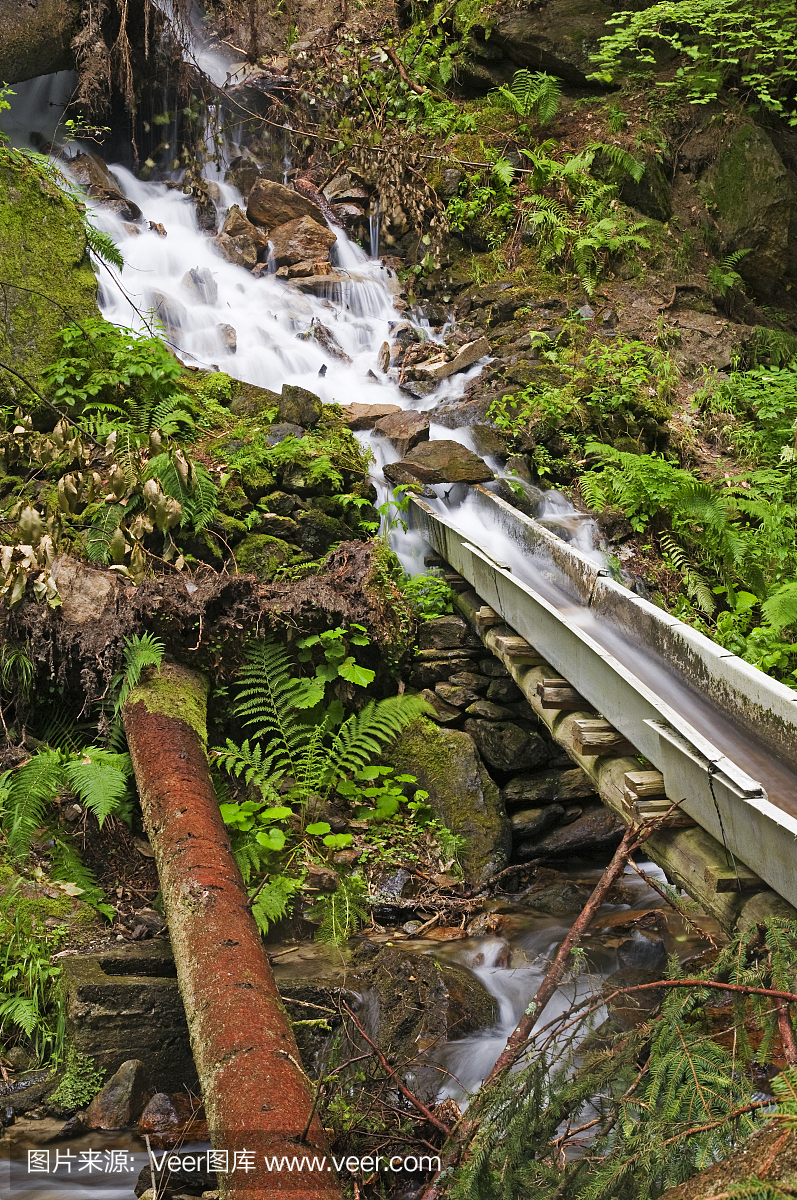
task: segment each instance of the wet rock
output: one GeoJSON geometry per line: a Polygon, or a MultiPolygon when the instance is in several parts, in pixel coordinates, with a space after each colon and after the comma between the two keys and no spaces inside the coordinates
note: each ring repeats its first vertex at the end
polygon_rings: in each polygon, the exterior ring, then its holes
{"type": "Polygon", "coordinates": [[[379,435],[385,437],[398,452],[402,456],[422,441],[427,441],[429,437],[429,417],[427,413],[422,413],[411,410],[405,410],[379,419],[374,426],[375,432],[379,435]]]}
{"type": "Polygon", "coordinates": [[[528,839],[536,836],[557,823],[564,814],[564,809],[559,805],[554,804],[539,808],[525,809],[513,814],[511,818],[512,831],[514,839],[528,839]]]}
{"type": "Polygon", "coordinates": [[[448,683],[442,682],[435,685],[435,693],[448,704],[458,708],[463,708],[474,703],[479,697],[479,693],[472,688],[452,686],[448,683]]]}
{"type": "Polygon", "coordinates": [[[666,948],[662,938],[641,930],[635,930],[632,936],[621,943],[617,950],[619,967],[629,969],[635,969],[661,972],[666,966],[668,957],[666,948]]]}
{"type": "Polygon", "coordinates": [[[427,930],[423,936],[427,939],[439,941],[452,941],[465,939],[469,936],[465,929],[454,926],[437,926],[427,930]]]}
{"type": "Polygon", "coordinates": [[[220,232],[215,241],[216,246],[228,261],[251,270],[257,263],[259,258],[266,254],[268,241],[262,231],[249,221],[238,205],[232,205],[220,232]]]}
{"type": "MultiPolygon", "coordinates": [[[[458,442],[446,440],[422,442],[408,453],[398,466],[422,483],[428,484],[451,483],[479,483],[493,479],[493,473],[483,460],[458,442]]],[[[384,468],[384,474],[393,480],[392,465],[384,468]]]]}
{"type": "Polygon", "coordinates": [[[171,1149],[183,1140],[196,1141],[203,1141],[208,1137],[207,1125],[202,1111],[198,1105],[193,1105],[187,1095],[179,1093],[172,1095],[160,1092],[154,1095],[145,1108],[139,1120],[138,1133],[141,1138],[149,1135],[152,1147],[159,1149],[171,1149]]]}
{"type": "Polygon", "coordinates": [[[137,205],[116,188],[96,188],[92,186],[87,190],[87,195],[115,213],[125,222],[139,222],[142,217],[142,211],[137,205]]]}
{"type": "Polygon", "coordinates": [[[417,1053],[451,1038],[462,1038],[492,1025],[498,1016],[496,1003],[473,973],[462,967],[438,964],[432,956],[413,954],[397,946],[379,946],[366,942],[354,954],[351,964],[361,990],[367,988],[377,995],[379,1022],[374,1041],[383,1046],[388,1046],[398,1062],[412,1062],[414,1092],[431,1097],[439,1088],[439,1075],[435,1069],[418,1069],[417,1053]]]}
{"type": "Polygon", "coordinates": [[[378,420],[386,416],[403,412],[399,405],[391,404],[367,404],[355,402],[349,405],[341,406],[344,422],[351,429],[355,431],[372,429],[378,420]]]}
{"type": "Polygon", "coordinates": [[[484,356],[490,354],[490,347],[486,338],[482,337],[462,346],[451,358],[441,355],[419,364],[416,369],[418,376],[437,382],[467,368],[484,356]]]}
{"type": "Polygon", "coordinates": [[[369,199],[369,193],[360,182],[354,180],[349,174],[344,172],[334,178],[328,185],[323,188],[323,194],[329,202],[344,202],[365,200],[369,199]]]}
{"type": "Polygon", "coordinates": [[[249,196],[252,188],[257,180],[263,177],[261,168],[253,159],[240,155],[231,160],[230,164],[225,173],[224,182],[230,184],[239,190],[245,198],[249,196]]]}
{"type": "Polygon", "coordinates": [[[124,1063],[106,1083],[91,1103],[86,1114],[86,1123],[90,1129],[121,1129],[130,1127],[136,1122],[143,1111],[151,1095],[148,1083],[147,1069],[144,1063],[135,1058],[124,1063]]]}
{"type": "Polygon", "coordinates": [[[118,191],[119,185],[117,181],[102,158],[92,152],[81,152],[65,164],[69,173],[81,187],[88,189],[93,187],[100,191],[118,191]]]}
{"type": "Polygon", "coordinates": [[[478,937],[500,934],[507,925],[507,917],[501,914],[492,912],[481,912],[469,922],[466,928],[469,936],[478,937]]]}
{"type": "Polygon", "coordinates": [[[296,335],[299,340],[309,341],[314,340],[324,349],[329,356],[345,363],[350,363],[351,359],[330,329],[315,318],[314,318],[309,331],[296,335]]]}
{"type": "MultiPolygon", "coordinates": [[[[662,1002],[666,993],[664,989],[651,989],[647,991],[619,996],[609,1002],[608,1009],[614,1028],[627,1031],[637,1027],[646,1021],[662,1002]]],[[[628,988],[654,982],[662,978],[661,971],[653,968],[642,968],[622,967],[605,978],[604,986],[606,990],[628,988]]],[[[662,965],[666,965],[666,954],[662,965]]]]}
{"type": "Polygon", "coordinates": [[[421,787],[429,793],[429,802],[438,816],[451,831],[464,837],[466,842],[460,852],[460,859],[467,882],[482,883],[506,865],[511,847],[511,829],[497,789],[478,757],[473,740],[464,732],[438,728],[423,717],[402,733],[387,753],[387,761],[400,770],[410,772],[416,776],[421,787]]]}
{"type": "Polygon", "coordinates": [[[426,687],[421,693],[422,696],[430,705],[434,711],[433,718],[438,724],[450,724],[458,720],[461,716],[461,710],[445,701],[440,695],[426,687]]]}
{"type": "Polygon", "coordinates": [[[303,216],[272,229],[269,236],[275,261],[278,267],[301,263],[313,264],[328,261],[331,247],[337,239],[326,224],[321,224],[311,216],[303,216]]]}
{"type": "Polygon", "coordinates": [[[279,416],[281,421],[295,424],[307,428],[315,426],[321,417],[323,406],[319,397],[307,390],[295,385],[284,384],[279,401],[279,416]]]}
{"type": "Polygon", "coordinates": [[[272,230],[291,221],[307,217],[323,224],[323,217],[317,205],[292,189],[272,180],[260,178],[254,181],[249,196],[247,208],[247,216],[250,221],[268,230],[272,230]]]}
{"type": "Polygon", "coordinates": [[[555,802],[564,803],[576,800],[589,799],[596,795],[595,785],[581,768],[561,769],[549,769],[545,771],[515,776],[502,790],[502,796],[507,807],[530,807],[555,802]]]}
{"type": "Polygon", "coordinates": [[[619,841],[625,826],[621,819],[601,804],[586,806],[580,817],[569,825],[562,826],[545,835],[534,844],[522,843],[516,849],[517,857],[552,857],[564,854],[573,854],[613,844],[619,841]]]}
{"type": "Polygon", "coordinates": [[[542,764],[548,759],[548,746],[537,732],[528,732],[514,722],[494,722],[482,720],[467,721],[465,728],[473,737],[482,758],[490,767],[503,772],[523,771],[542,764]]]}
{"type": "Polygon", "coordinates": [[[223,347],[231,354],[235,354],[237,350],[237,333],[235,329],[232,325],[225,323],[219,323],[216,327],[220,335],[223,347]]]}
{"type": "Polygon", "coordinates": [[[205,267],[201,268],[196,267],[186,272],[181,281],[181,286],[191,294],[193,302],[197,304],[212,305],[217,304],[219,292],[218,285],[209,269],[205,267]]]}
{"type": "Polygon", "coordinates": [[[212,198],[206,192],[200,191],[194,197],[194,206],[198,228],[205,232],[215,234],[217,228],[218,218],[217,210],[212,198]]]}
{"type": "Polygon", "coordinates": [[[572,916],[581,912],[590,894],[590,889],[579,885],[570,879],[565,877],[558,879],[546,878],[541,884],[522,898],[527,906],[552,916],[561,917],[572,916]]]}
{"type": "Polygon", "coordinates": [[[455,615],[447,615],[422,623],[418,633],[418,643],[420,651],[439,650],[449,650],[482,649],[481,642],[462,618],[455,615]]]}
{"type": "Polygon", "coordinates": [[[188,309],[179,300],[160,291],[154,290],[149,293],[150,306],[154,311],[154,315],[163,324],[167,337],[174,342],[178,341],[188,319],[188,309]]]}

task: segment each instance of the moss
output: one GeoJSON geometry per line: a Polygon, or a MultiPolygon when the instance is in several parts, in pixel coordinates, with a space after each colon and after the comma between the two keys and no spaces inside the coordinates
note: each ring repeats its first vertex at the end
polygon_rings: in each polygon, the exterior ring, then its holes
{"type": "Polygon", "coordinates": [[[251,510],[252,506],[243,489],[239,484],[231,482],[219,493],[218,507],[220,511],[230,517],[240,520],[244,514],[251,510]]]}
{"type": "MultiPolygon", "coordinates": [[[[41,391],[41,371],[57,352],[56,334],[73,318],[79,320],[98,315],[96,300],[97,282],[89,257],[80,206],[29,165],[14,168],[5,163],[0,164],[0,243],[2,247],[3,321],[0,325],[0,348],[3,360],[26,376],[41,391]]],[[[28,388],[3,372],[0,393],[30,408],[32,397],[28,388]]]]}
{"type": "Polygon", "coordinates": [[[151,675],[145,682],[131,692],[125,705],[143,704],[148,712],[161,713],[172,718],[182,720],[196,732],[204,748],[207,744],[207,705],[208,683],[204,675],[182,669],[178,673],[167,665],[159,673],[151,675]]]}
{"type": "Polygon", "coordinates": [[[225,541],[229,546],[233,546],[246,537],[249,531],[245,523],[221,512],[217,512],[212,522],[213,528],[225,541]]]}
{"type": "Polygon", "coordinates": [[[294,552],[284,540],[264,534],[249,534],[238,546],[235,555],[239,573],[244,574],[254,574],[264,581],[271,581],[280,567],[294,559],[294,552]]]}

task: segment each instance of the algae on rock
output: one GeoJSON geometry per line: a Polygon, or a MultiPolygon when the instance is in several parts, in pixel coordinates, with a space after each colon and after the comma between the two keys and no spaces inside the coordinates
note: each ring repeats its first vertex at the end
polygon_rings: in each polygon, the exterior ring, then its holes
{"type": "Polygon", "coordinates": [[[511,848],[511,827],[498,789],[480,760],[472,738],[465,732],[439,728],[426,718],[420,718],[404,731],[387,753],[387,761],[401,771],[411,772],[429,795],[429,801],[438,817],[450,831],[464,838],[465,842],[458,856],[467,882],[482,884],[507,864],[511,848]]]}
{"type": "MultiPolygon", "coordinates": [[[[0,164],[0,245],[2,249],[0,280],[3,304],[0,325],[0,353],[2,361],[25,376],[39,390],[41,370],[61,351],[56,334],[71,322],[99,316],[96,299],[98,283],[89,258],[82,216],[78,204],[29,164],[16,167],[0,164]]],[[[33,397],[23,383],[1,370],[0,396],[30,408],[33,397]]]]}

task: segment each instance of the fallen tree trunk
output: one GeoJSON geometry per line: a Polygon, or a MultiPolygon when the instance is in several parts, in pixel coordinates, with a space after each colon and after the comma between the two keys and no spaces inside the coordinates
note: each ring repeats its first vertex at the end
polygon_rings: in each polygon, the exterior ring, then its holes
{"type": "Polygon", "coordinates": [[[179,983],[214,1148],[228,1152],[230,1172],[217,1176],[224,1200],[260,1200],[286,1192],[295,1200],[339,1200],[340,1192],[334,1172],[325,1165],[312,1169],[308,1160],[327,1154],[326,1134],[313,1110],[312,1088],[300,1064],[299,1054],[229,843],[208,770],[206,754],[206,683],[201,675],[171,663],[131,692],[124,706],[123,717],[148,834],[155,853],[179,983]],[[298,1159],[297,1168],[268,1173],[263,1155],[298,1159]]]}

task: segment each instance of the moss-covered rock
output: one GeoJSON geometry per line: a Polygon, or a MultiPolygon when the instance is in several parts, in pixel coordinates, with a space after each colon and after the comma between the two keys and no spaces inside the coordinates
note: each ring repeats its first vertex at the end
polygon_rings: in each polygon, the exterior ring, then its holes
{"type": "Polygon", "coordinates": [[[278,394],[266,388],[262,388],[256,385],[234,380],[232,396],[229,408],[232,413],[238,416],[252,417],[267,416],[270,420],[274,417],[279,406],[280,398],[278,394]]]}
{"type": "Polygon", "coordinates": [[[229,546],[234,546],[248,535],[249,529],[245,523],[218,511],[213,520],[211,528],[213,532],[221,536],[229,546]]]}
{"type": "Polygon", "coordinates": [[[400,770],[415,775],[429,795],[429,801],[441,821],[454,833],[466,839],[458,855],[466,878],[471,883],[482,883],[506,865],[511,849],[511,827],[498,789],[479,758],[472,738],[465,732],[439,728],[427,719],[421,718],[406,729],[387,753],[387,761],[400,770]]]}
{"type": "Polygon", "coordinates": [[[298,516],[299,543],[304,550],[315,559],[326,552],[330,546],[338,542],[351,539],[352,531],[341,521],[317,508],[310,508],[298,516]]]}
{"type": "Polygon", "coordinates": [[[275,477],[266,467],[260,466],[242,474],[242,485],[246,496],[253,504],[258,502],[275,487],[276,481],[275,477]]]}
{"type": "Polygon", "coordinates": [[[230,482],[219,494],[218,505],[219,510],[230,517],[241,520],[246,513],[251,510],[252,504],[240,484],[230,482]]]}
{"type": "Polygon", "coordinates": [[[238,546],[235,555],[239,573],[244,574],[255,574],[265,582],[272,580],[278,568],[291,561],[295,556],[290,546],[284,540],[264,534],[249,534],[238,546]]]}
{"type": "MultiPolygon", "coordinates": [[[[42,390],[41,371],[57,354],[56,334],[73,318],[79,321],[99,315],[96,302],[97,280],[89,260],[81,207],[31,165],[12,166],[5,162],[0,165],[0,244],[2,248],[3,320],[0,324],[0,346],[3,361],[25,376],[37,389],[42,390]]],[[[23,384],[4,372],[0,372],[0,394],[31,407],[32,394],[23,384]]]]}
{"type": "Polygon", "coordinates": [[[728,130],[724,137],[716,160],[700,180],[699,189],[716,218],[728,252],[750,251],[738,264],[739,273],[760,293],[768,294],[784,273],[797,271],[797,256],[790,241],[790,230],[797,217],[797,176],[786,168],[778,152],[765,131],[751,123],[744,123],[728,130]]]}

